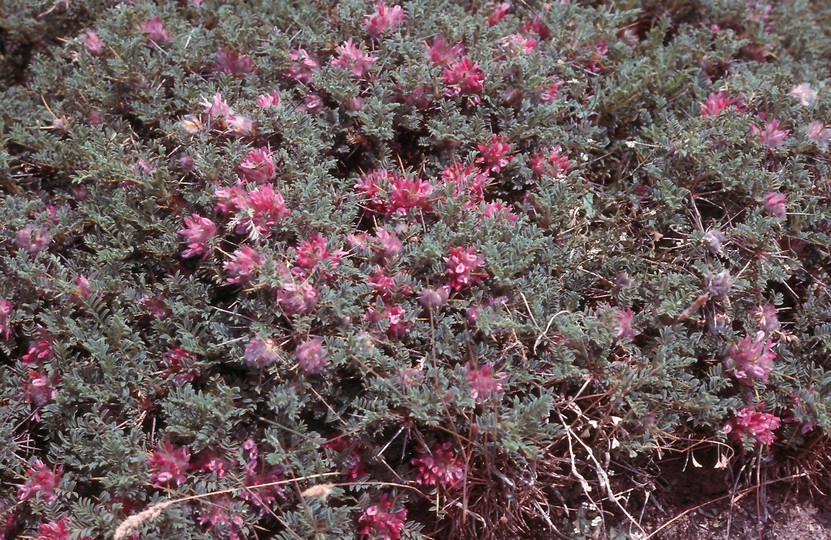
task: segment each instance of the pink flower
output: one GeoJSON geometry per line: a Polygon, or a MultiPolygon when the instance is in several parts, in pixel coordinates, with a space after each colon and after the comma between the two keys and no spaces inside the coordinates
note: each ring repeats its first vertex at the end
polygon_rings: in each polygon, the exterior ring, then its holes
{"type": "Polygon", "coordinates": [[[270,150],[264,147],[251,150],[237,168],[238,173],[247,181],[257,183],[263,183],[272,179],[276,173],[276,168],[273,159],[273,155],[270,150]]]}
{"type": "Polygon", "coordinates": [[[628,308],[625,310],[616,309],[614,317],[615,320],[614,335],[616,339],[625,339],[627,340],[633,338],[640,332],[633,328],[633,314],[632,309],[628,308]]]}
{"type": "Polygon", "coordinates": [[[139,300],[141,305],[148,309],[149,312],[154,316],[160,319],[164,319],[169,318],[173,313],[166,303],[163,295],[158,295],[151,297],[144,295],[139,300]]]}
{"type": "Polygon", "coordinates": [[[239,498],[250,502],[261,509],[261,512],[265,512],[273,506],[277,499],[285,499],[284,492],[280,484],[263,486],[263,484],[272,484],[286,480],[283,468],[279,465],[263,469],[265,468],[258,466],[256,458],[251,458],[245,468],[246,474],[243,484],[247,488],[239,492],[239,498]]]}
{"type": "Polygon", "coordinates": [[[240,77],[254,71],[253,61],[248,55],[225,49],[218,51],[212,65],[213,69],[221,73],[235,77],[240,77]]]}
{"type": "Polygon", "coordinates": [[[481,155],[474,162],[483,164],[486,170],[490,172],[497,173],[507,166],[514,158],[508,154],[512,151],[506,137],[500,137],[493,133],[490,145],[477,145],[481,155]]]}
{"type": "Polygon", "coordinates": [[[206,258],[213,249],[212,242],[216,234],[217,229],[215,224],[209,219],[194,213],[190,218],[186,217],[184,219],[185,227],[178,231],[179,234],[185,237],[188,247],[180,254],[184,258],[199,256],[206,258]]]}
{"type": "Polygon", "coordinates": [[[364,77],[366,70],[376,59],[353,44],[352,37],[342,45],[336,48],[338,54],[338,58],[333,58],[330,63],[334,66],[339,67],[350,71],[354,77],[359,79],[364,77]]]}
{"type": "Polygon", "coordinates": [[[11,315],[13,308],[13,304],[6,299],[0,298],[0,332],[6,341],[10,340],[11,330],[11,315]]]}
{"type": "MultiPolygon", "coordinates": [[[[70,540],[71,536],[71,532],[68,528],[70,524],[69,520],[63,517],[58,520],[44,524],[40,524],[38,528],[38,536],[36,540],[70,540]]],[[[89,537],[84,537],[85,539],[89,537]]]]}
{"type": "Polygon", "coordinates": [[[147,457],[147,464],[150,471],[150,476],[155,487],[166,487],[172,485],[178,485],[184,483],[186,479],[185,473],[188,469],[190,458],[190,454],[189,449],[185,446],[174,449],[172,442],[166,441],[158,445],[155,451],[147,457]]]}
{"type": "Polygon", "coordinates": [[[59,377],[55,377],[50,381],[49,376],[30,369],[28,372],[29,381],[22,386],[25,393],[25,401],[39,407],[51,402],[57,394],[57,390],[52,385],[58,382],[59,377]]]}
{"type": "Polygon", "coordinates": [[[460,458],[451,449],[453,444],[449,442],[433,444],[432,452],[424,448],[419,451],[420,455],[411,460],[412,465],[416,467],[417,471],[416,484],[454,489],[460,488],[465,476],[465,470],[460,458]]]}
{"type": "Polygon", "coordinates": [[[540,100],[544,103],[549,103],[554,101],[558,99],[560,95],[560,89],[565,83],[562,81],[557,81],[546,86],[540,96],[540,100]]]}
{"type": "Polygon", "coordinates": [[[400,215],[407,215],[410,210],[417,208],[424,209],[428,209],[428,197],[433,193],[433,187],[430,183],[417,178],[413,179],[403,176],[392,176],[389,188],[389,193],[390,203],[388,209],[388,213],[394,213],[400,215]]]}
{"type": "Polygon", "coordinates": [[[530,160],[530,166],[533,173],[539,178],[546,176],[556,177],[564,173],[570,166],[568,156],[564,154],[561,147],[558,145],[550,149],[543,150],[538,153],[533,155],[530,160]]]}
{"type": "Polygon", "coordinates": [[[255,102],[258,106],[264,109],[269,109],[273,107],[279,107],[280,103],[280,97],[278,91],[274,90],[269,94],[263,94],[258,96],[255,102]]]}
{"type": "Polygon", "coordinates": [[[62,467],[58,466],[53,470],[49,469],[44,463],[39,460],[35,460],[27,471],[28,477],[25,483],[19,486],[17,497],[20,502],[33,498],[37,495],[46,503],[51,503],[58,499],[58,495],[56,491],[60,483],[63,471],[62,467]]]}
{"type": "Polygon", "coordinates": [[[385,228],[380,228],[376,230],[375,239],[374,237],[375,242],[372,249],[382,258],[389,259],[396,256],[401,250],[403,246],[401,241],[394,232],[392,232],[385,228]]]}
{"type": "Polygon", "coordinates": [[[487,202],[482,209],[481,217],[485,219],[503,220],[512,225],[515,224],[519,217],[514,213],[500,201],[487,202]]]}
{"type": "Polygon", "coordinates": [[[786,213],[787,195],[777,192],[773,192],[766,195],[763,200],[763,207],[766,214],[777,217],[784,217],[786,213]]]}
{"type": "Polygon", "coordinates": [[[499,43],[502,48],[505,49],[506,53],[513,57],[517,56],[521,54],[526,55],[531,54],[538,44],[537,40],[521,35],[523,34],[516,33],[500,39],[499,43]]]}
{"type": "Polygon", "coordinates": [[[792,87],[790,94],[799,100],[802,106],[809,107],[815,104],[818,96],[817,91],[813,89],[809,83],[805,82],[792,87]]]}
{"type": "Polygon", "coordinates": [[[488,173],[483,171],[475,165],[471,165],[465,166],[460,163],[454,163],[453,165],[447,166],[442,170],[441,176],[443,183],[453,185],[454,189],[453,196],[455,200],[463,202],[463,208],[469,208],[478,205],[484,201],[484,190],[489,178],[488,173]]]}
{"type": "Polygon", "coordinates": [[[290,213],[281,194],[275,191],[271,184],[263,184],[236,201],[241,212],[231,221],[236,224],[235,231],[239,234],[247,234],[253,240],[271,237],[271,228],[284,218],[290,213]]]}
{"type": "Polygon", "coordinates": [[[323,446],[331,450],[337,454],[346,470],[344,474],[344,479],[349,482],[353,482],[368,474],[364,467],[363,462],[362,451],[366,449],[360,442],[352,438],[344,436],[338,436],[326,442],[323,446]]]}
{"type": "Polygon", "coordinates": [[[91,55],[96,56],[103,55],[105,51],[103,43],[95,32],[91,30],[87,30],[84,35],[83,40],[85,48],[91,55]]]}
{"type": "Polygon", "coordinates": [[[402,531],[404,528],[407,515],[407,509],[403,508],[393,512],[390,510],[394,504],[389,500],[389,495],[385,493],[376,503],[366,508],[358,520],[359,524],[358,534],[373,540],[400,540],[402,531]]]}
{"type": "Polygon", "coordinates": [[[779,329],[780,323],[778,319],[776,307],[773,305],[768,303],[759,307],[755,312],[757,323],[757,328],[767,334],[779,329]]]}
{"type": "Polygon", "coordinates": [[[756,135],[761,143],[766,145],[770,148],[777,148],[782,146],[784,140],[790,132],[790,130],[780,130],[778,120],[774,119],[765,124],[764,129],[760,129],[757,125],[752,126],[751,130],[754,135],[756,135]]]}
{"type": "Polygon", "coordinates": [[[521,28],[521,32],[526,34],[531,33],[535,33],[542,40],[546,40],[551,38],[551,32],[539,16],[535,16],[532,20],[524,23],[521,28]]]}
{"type": "Polygon", "coordinates": [[[198,520],[201,525],[209,525],[218,532],[223,531],[228,540],[240,540],[245,521],[241,515],[237,514],[231,514],[228,510],[233,507],[234,500],[226,494],[219,496],[213,496],[207,504],[200,505],[198,520]]]}
{"type": "Polygon", "coordinates": [[[327,363],[329,356],[323,345],[322,339],[318,338],[312,338],[298,345],[296,349],[296,355],[301,369],[305,374],[309,374],[319,372],[327,363]]]}
{"type": "Polygon", "coordinates": [[[215,474],[217,478],[221,479],[227,476],[229,464],[226,460],[220,457],[216,451],[210,450],[205,450],[198,455],[194,463],[191,465],[191,469],[205,474],[215,474]]]}
{"type": "Polygon", "coordinates": [[[29,346],[28,353],[22,356],[22,361],[28,365],[32,365],[48,359],[52,353],[52,337],[47,334],[44,328],[39,328],[40,338],[29,346]]]}
{"type": "Polygon", "coordinates": [[[148,39],[158,44],[163,44],[169,42],[172,36],[171,31],[165,27],[158,16],[154,16],[149,22],[145,22],[140,25],[142,30],[147,36],[148,39]]]}
{"type": "Polygon", "coordinates": [[[213,97],[213,101],[209,101],[203,97],[203,100],[200,104],[205,108],[209,118],[209,121],[214,121],[218,119],[233,115],[233,111],[218,91],[213,97]]]}
{"type": "Polygon", "coordinates": [[[166,378],[173,378],[174,381],[179,383],[192,382],[199,374],[199,369],[195,366],[196,358],[186,351],[180,348],[177,348],[169,350],[161,355],[161,362],[165,369],[161,375],[166,378]]]}
{"type": "Polygon", "coordinates": [[[772,343],[770,339],[765,340],[765,333],[760,331],[756,334],[755,339],[747,335],[741,342],[730,346],[723,360],[723,364],[727,370],[732,370],[735,378],[746,384],[752,385],[754,380],[758,380],[762,382],[767,382],[769,374],[773,368],[773,364],[776,354],[772,349],[772,343]]]}
{"type": "Polygon", "coordinates": [[[243,284],[250,281],[255,278],[260,266],[264,263],[264,257],[254,249],[248,246],[243,246],[232,254],[231,260],[225,262],[223,266],[228,276],[227,282],[237,284],[243,284]]]}
{"type": "Polygon", "coordinates": [[[311,93],[304,96],[303,101],[304,99],[303,105],[298,108],[307,112],[312,115],[316,114],[322,110],[324,106],[324,103],[322,99],[318,94],[311,93]]]}
{"type": "Polygon", "coordinates": [[[384,2],[377,2],[375,12],[365,17],[365,27],[369,36],[375,38],[379,37],[384,33],[388,31],[393,31],[400,27],[404,21],[405,15],[401,6],[396,5],[391,8],[386,6],[384,2]]]}
{"type": "Polygon", "coordinates": [[[492,367],[489,365],[483,365],[478,367],[472,367],[469,361],[465,365],[466,377],[470,387],[471,398],[479,402],[491,396],[496,396],[501,390],[503,380],[507,377],[507,373],[492,374],[492,367]]]}
{"type": "Polygon", "coordinates": [[[325,262],[326,266],[331,269],[338,268],[341,258],[346,253],[340,249],[333,251],[328,250],[327,240],[319,234],[315,234],[308,240],[303,240],[296,249],[296,267],[295,272],[304,277],[309,276],[314,270],[318,268],[321,262],[325,262]]]}
{"type": "Polygon", "coordinates": [[[831,129],[825,127],[823,123],[819,121],[813,121],[807,125],[807,135],[809,139],[815,141],[820,148],[825,149],[827,148],[831,139],[831,129]]]}
{"type": "Polygon", "coordinates": [[[460,57],[464,52],[464,47],[461,43],[451,46],[447,44],[442,36],[436,36],[433,40],[432,46],[425,41],[424,43],[432,63],[437,66],[443,66],[447,64],[450,59],[460,57]]]}
{"type": "Polygon", "coordinates": [[[84,300],[92,294],[89,288],[90,284],[89,280],[83,275],[78,274],[74,279],[73,282],[76,287],[74,292],[70,293],[70,299],[75,305],[80,306],[82,305],[84,300]]]}
{"type": "Polygon", "coordinates": [[[455,291],[459,291],[472,285],[479,283],[486,274],[480,271],[484,263],[484,257],[477,254],[472,247],[465,248],[457,247],[450,247],[450,257],[444,258],[450,280],[450,285],[455,291]]]}
{"type": "Polygon", "coordinates": [[[747,437],[752,437],[758,443],[766,445],[771,445],[775,440],[775,436],[773,432],[780,427],[781,421],[777,416],[768,413],[758,412],[753,406],[748,406],[737,412],[735,418],[727,422],[723,429],[724,433],[731,434],[734,440],[740,441],[747,437]]]}
{"type": "Polygon", "coordinates": [[[443,71],[441,77],[444,82],[447,86],[446,95],[451,96],[480,94],[483,88],[484,74],[478,65],[473,63],[466,55],[459,60],[448,65],[443,71]]]}
{"type": "Polygon", "coordinates": [[[734,98],[728,96],[723,91],[716,94],[710,93],[706,101],[700,104],[701,116],[716,116],[722,111],[731,108],[740,112],[744,110],[743,106],[734,98]]]}
{"type": "Polygon", "coordinates": [[[29,225],[16,233],[16,245],[33,257],[45,249],[50,244],[52,239],[48,228],[44,225],[37,227],[33,225],[29,225]]]}
{"type": "Polygon", "coordinates": [[[489,26],[493,26],[497,24],[507,16],[507,11],[511,8],[511,4],[508,2],[503,2],[500,4],[498,4],[488,17],[487,22],[489,26]]]}
{"type": "Polygon", "coordinates": [[[290,52],[289,55],[294,64],[286,69],[286,76],[305,84],[309,84],[312,79],[313,72],[319,69],[320,65],[317,59],[311,56],[303,49],[297,49],[290,52]]]}
{"type": "Polygon", "coordinates": [[[424,288],[419,298],[420,303],[429,310],[433,310],[444,305],[448,300],[450,292],[450,287],[446,285],[434,289],[428,288],[424,288]]]}
{"type": "Polygon", "coordinates": [[[305,281],[298,283],[290,281],[282,284],[277,290],[276,295],[276,300],[281,309],[286,316],[292,316],[301,313],[309,312],[314,308],[317,297],[317,292],[312,284],[305,281]]]}
{"type": "Polygon", "coordinates": [[[258,336],[251,339],[245,349],[244,361],[250,366],[256,368],[263,368],[275,364],[280,358],[280,354],[281,350],[276,341],[271,338],[261,338],[258,336]]]}
{"type": "Polygon", "coordinates": [[[356,191],[369,199],[365,203],[368,210],[379,213],[386,213],[387,209],[386,195],[390,184],[395,175],[385,169],[380,169],[367,172],[361,175],[354,187],[356,191]]]}

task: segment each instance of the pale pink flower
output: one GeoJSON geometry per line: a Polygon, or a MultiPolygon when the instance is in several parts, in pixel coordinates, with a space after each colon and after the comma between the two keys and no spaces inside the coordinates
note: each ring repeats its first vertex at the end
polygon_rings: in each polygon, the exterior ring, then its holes
{"type": "Polygon", "coordinates": [[[460,57],[464,52],[464,46],[460,43],[452,46],[448,45],[442,36],[436,36],[433,40],[432,46],[425,41],[424,43],[432,63],[438,66],[444,66],[452,59],[460,57]]]}
{"type": "Polygon", "coordinates": [[[558,81],[547,85],[543,91],[540,96],[540,100],[545,103],[549,103],[554,101],[558,99],[560,95],[560,89],[565,83],[562,81],[558,81]]]}
{"type": "Polygon", "coordinates": [[[277,174],[272,152],[267,148],[261,147],[250,151],[237,168],[238,173],[247,181],[257,183],[263,183],[272,179],[277,174]]]}
{"type": "Polygon", "coordinates": [[[255,278],[260,267],[264,262],[264,257],[254,249],[248,246],[243,246],[232,254],[231,260],[225,262],[223,266],[227,274],[227,281],[236,284],[242,284],[250,281],[255,278]]]}
{"type": "Polygon", "coordinates": [[[335,49],[339,56],[331,60],[331,65],[344,69],[349,70],[355,78],[363,78],[368,67],[375,62],[375,58],[365,52],[354,44],[351,38],[335,49]]]}
{"type": "Polygon", "coordinates": [[[766,195],[763,200],[763,208],[766,214],[776,217],[784,217],[786,214],[787,197],[784,193],[773,192],[766,195]]]}
{"type": "Polygon", "coordinates": [[[510,56],[527,55],[531,54],[538,44],[537,40],[521,35],[523,34],[516,33],[500,39],[499,44],[510,56]]]}
{"type": "Polygon", "coordinates": [[[404,528],[407,515],[407,508],[402,508],[395,511],[391,511],[393,504],[389,499],[388,495],[385,493],[376,503],[366,508],[358,520],[359,526],[358,533],[363,537],[370,538],[373,540],[400,540],[402,532],[404,528]]]}
{"type": "Polygon", "coordinates": [[[254,66],[253,61],[248,55],[227,49],[223,49],[218,52],[212,65],[213,69],[219,72],[235,77],[240,77],[254,71],[254,66]]]}
{"type": "Polygon", "coordinates": [[[484,257],[476,253],[474,248],[450,247],[450,257],[444,258],[450,280],[450,285],[455,291],[459,291],[472,285],[481,282],[483,278],[486,274],[480,270],[484,264],[484,257]]]}
{"type": "Polygon", "coordinates": [[[507,15],[508,10],[511,8],[511,4],[508,2],[503,2],[495,6],[491,6],[493,10],[487,19],[488,26],[493,26],[497,24],[504,19],[507,15]]]}
{"type": "Polygon", "coordinates": [[[416,483],[427,486],[434,486],[450,489],[456,489],[462,486],[465,475],[464,465],[460,457],[452,449],[452,442],[435,443],[430,452],[425,448],[419,449],[419,455],[411,460],[412,465],[417,469],[416,483]]]}
{"type": "Polygon", "coordinates": [[[325,349],[322,339],[318,338],[312,338],[298,345],[296,351],[296,355],[301,369],[305,374],[309,374],[319,372],[326,364],[329,358],[329,354],[325,349]]]}
{"type": "Polygon", "coordinates": [[[504,168],[513,160],[513,156],[510,156],[511,148],[506,137],[501,137],[492,133],[491,141],[489,145],[478,144],[480,156],[476,158],[475,162],[483,165],[488,172],[498,173],[504,168]]]}
{"type": "Polygon", "coordinates": [[[91,30],[87,30],[84,34],[83,40],[85,48],[92,56],[102,56],[105,52],[104,45],[97,33],[91,30]]]}
{"type": "Polygon", "coordinates": [[[213,121],[222,118],[233,115],[233,111],[224,99],[220,92],[216,92],[212,101],[209,101],[203,97],[203,101],[200,104],[205,108],[209,118],[209,121],[213,121]]]}
{"type": "Polygon", "coordinates": [[[286,69],[286,76],[305,84],[310,84],[314,72],[320,68],[319,61],[314,57],[310,55],[303,49],[296,49],[289,52],[289,57],[295,63],[286,69]]]}
{"type": "Polygon", "coordinates": [[[316,114],[322,110],[324,106],[324,103],[322,99],[318,94],[311,93],[304,96],[303,100],[304,100],[303,104],[300,108],[304,110],[310,114],[316,114]]]}
{"type": "Polygon", "coordinates": [[[278,91],[274,90],[269,94],[260,94],[254,102],[260,107],[267,110],[274,107],[279,107],[280,103],[280,97],[278,91]]]}
{"type": "Polygon", "coordinates": [[[375,38],[379,37],[386,32],[396,30],[403,24],[405,17],[404,11],[401,6],[397,5],[389,7],[383,2],[377,2],[375,12],[365,17],[365,25],[368,35],[375,38]]]}
{"type": "Polygon", "coordinates": [[[403,246],[401,241],[394,232],[392,232],[385,228],[378,228],[374,238],[376,242],[373,246],[373,250],[381,257],[387,259],[394,257],[400,252],[403,246]]]}
{"type": "Polygon", "coordinates": [[[723,360],[724,365],[726,369],[732,371],[736,379],[746,384],[752,385],[755,380],[767,383],[769,374],[773,368],[773,364],[776,354],[772,349],[772,341],[766,338],[765,333],[760,331],[755,337],[747,336],[740,342],[730,346],[723,360]]]}
{"type": "Polygon", "coordinates": [[[226,116],[225,120],[227,128],[233,133],[239,137],[248,137],[254,135],[255,131],[255,127],[252,120],[249,117],[241,115],[232,115],[234,114],[226,116]]]}
{"type": "Polygon", "coordinates": [[[27,471],[28,478],[25,483],[19,486],[17,495],[18,501],[24,501],[32,498],[38,495],[45,503],[51,503],[58,499],[58,495],[56,491],[60,483],[62,477],[63,471],[62,467],[58,466],[54,470],[49,468],[41,460],[35,460],[27,471]]]}
{"type": "Polygon", "coordinates": [[[188,258],[198,256],[204,258],[208,256],[213,249],[212,243],[215,237],[217,229],[215,224],[209,219],[194,213],[190,218],[184,217],[184,223],[185,227],[179,230],[178,234],[184,236],[188,246],[180,255],[184,258],[188,258]]]}
{"type": "Polygon", "coordinates": [[[761,143],[766,145],[770,148],[777,148],[781,146],[791,130],[779,130],[779,123],[777,119],[773,119],[766,123],[763,129],[755,125],[752,126],[751,130],[754,135],[756,135],[761,143]]]}
{"type": "Polygon", "coordinates": [[[186,479],[185,473],[188,469],[190,458],[190,451],[186,446],[175,448],[170,441],[165,441],[158,445],[155,451],[147,457],[147,464],[150,471],[150,476],[154,486],[159,487],[166,487],[172,485],[178,485],[184,483],[186,479]]]}
{"type": "Polygon", "coordinates": [[[210,525],[210,527],[216,530],[215,535],[219,538],[221,530],[224,534],[223,538],[230,540],[239,540],[245,537],[243,530],[245,522],[244,518],[240,514],[228,512],[233,507],[234,501],[229,495],[222,495],[220,496],[212,496],[206,504],[200,505],[199,513],[197,519],[201,525],[205,526],[210,525]]]}
{"type": "Polygon", "coordinates": [[[250,340],[245,349],[244,360],[250,366],[257,368],[263,368],[275,364],[280,358],[281,349],[273,338],[260,338],[258,335],[250,340]]]}
{"type": "Polygon", "coordinates": [[[514,213],[500,201],[493,201],[491,202],[485,203],[482,209],[481,218],[486,219],[503,220],[512,225],[518,222],[519,216],[514,213]]]}
{"type": "Polygon", "coordinates": [[[34,225],[28,225],[24,228],[16,233],[16,245],[33,257],[48,247],[52,240],[51,234],[46,226],[42,225],[38,227],[34,225]]]}
{"type": "Polygon", "coordinates": [[[630,307],[625,310],[616,309],[614,317],[615,322],[614,331],[614,335],[616,339],[632,339],[640,332],[633,328],[633,313],[630,307]]]}
{"type": "Polygon", "coordinates": [[[752,437],[757,442],[768,446],[774,443],[776,438],[773,432],[780,427],[781,421],[777,416],[768,413],[758,412],[753,406],[748,406],[737,412],[735,418],[727,422],[723,429],[724,432],[731,435],[735,440],[740,441],[745,437],[752,437]]]}
{"type": "Polygon", "coordinates": [[[507,373],[492,374],[492,366],[488,365],[482,365],[478,367],[472,367],[469,361],[465,365],[466,377],[469,384],[471,397],[475,400],[479,402],[491,396],[496,396],[501,390],[503,380],[507,377],[507,373]]]}
{"type": "Polygon", "coordinates": [[[148,39],[158,44],[163,44],[169,42],[172,36],[171,31],[164,26],[161,20],[158,16],[153,16],[150,21],[140,24],[142,30],[147,36],[148,39]]]}
{"type": "Polygon", "coordinates": [[[808,138],[816,143],[821,149],[826,149],[831,141],[831,128],[826,128],[822,121],[811,121],[806,128],[808,138]]]}
{"type": "Polygon", "coordinates": [[[780,323],[778,319],[776,307],[769,303],[760,306],[755,312],[755,316],[757,321],[757,328],[767,334],[779,329],[780,323]]]}
{"type": "Polygon", "coordinates": [[[808,107],[812,106],[816,103],[818,95],[817,91],[813,89],[809,83],[805,82],[793,87],[790,93],[793,97],[797,98],[802,106],[808,107]]]}
{"type": "Polygon", "coordinates": [[[276,292],[276,301],[285,315],[292,316],[297,314],[311,311],[315,305],[317,297],[317,292],[312,284],[305,281],[298,283],[290,281],[281,285],[276,292]]]}

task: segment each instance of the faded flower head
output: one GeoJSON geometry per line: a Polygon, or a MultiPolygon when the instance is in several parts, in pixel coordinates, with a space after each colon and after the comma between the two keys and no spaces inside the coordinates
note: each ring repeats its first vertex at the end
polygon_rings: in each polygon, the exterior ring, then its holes
{"type": "Polygon", "coordinates": [[[797,98],[802,106],[808,107],[812,106],[816,103],[818,95],[817,91],[813,89],[809,83],[805,82],[793,87],[790,93],[793,97],[797,98]]]}
{"type": "Polygon", "coordinates": [[[163,487],[182,484],[186,481],[185,473],[188,469],[190,458],[190,451],[186,446],[175,448],[170,441],[165,441],[158,445],[156,450],[147,457],[147,463],[154,486],[159,487],[163,487]]]}
{"type": "Polygon", "coordinates": [[[307,374],[319,372],[324,367],[328,360],[329,356],[324,347],[322,339],[318,338],[312,338],[298,345],[296,350],[296,354],[301,370],[307,374]]]}
{"type": "Polygon", "coordinates": [[[732,277],[728,269],[725,269],[717,274],[710,273],[705,276],[705,286],[708,292],[714,297],[720,299],[724,298],[729,292],[732,286],[732,277]]]}
{"type": "Polygon", "coordinates": [[[16,245],[33,257],[48,247],[52,239],[48,228],[44,225],[37,227],[34,225],[28,225],[24,228],[16,233],[16,245]]]}
{"type": "Polygon", "coordinates": [[[827,128],[822,121],[811,121],[806,128],[808,138],[816,143],[821,149],[826,149],[831,141],[831,128],[827,128]]]}
{"type": "Polygon", "coordinates": [[[759,141],[772,149],[781,147],[790,130],[783,130],[779,129],[779,122],[777,119],[773,119],[767,122],[766,122],[763,128],[753,125],[751,129],[752,133],[757,136],[759,141]]]}
{"type": "Polygon", "coordinates": [[[721,253],[722,248],[722,244],[726,238],[718,229],[710,229],[705,234],[703,238],[703,243],[712,254],[716,255],[721,253]]]}
{"type": "Polygon", "coordinates": [[[736,379],[751,386],[755,380],[767,383],[769,374],[773,368],[773,364],[776,354],[772,349],[772,340],[766,338],[765,332],[759,330],[755,337],[747,336],[740,342],[730,346],[723,360],[724,365],[726,369],[732,371],[736,379]]]}
{"type": "Polygon", "coordinates": [[[731,435],[735,440],[740,441],[745,437],[751,437],[758,443],[770,446],[776,438],[773,432],[780,427],[781,422],[780,418],[772,414],[757,411],[754,407],[748,406],[737,412],[735,418],[727,422],[723,429],[724,432],[731,435]]]}
{"type": "Polygon", "coordinates": [[[250,340],[245,349],[244,360],[250,366],[256,368],[263,368],[271,365],[279,361],[281,349],[275,340],[271,338],[263,338],[256,336],[250,340]]]}
{"type": "Polygon", "coordinates": [[[461,486],[465,476],[464,466],[459,456],[452,449],[452,442],[435,443],[431,451],[424,448],[419,451],[419,455],[411,460],[412,465],[417,469],[416,483],[428,486],[434,486],[450,489],[455,489],[461,486]]]}
{"type": "Polygon", "coordinates": [[[447,285],[435,288],[424,288],[419,298],[420,303],[429,310],[433,310],[444,305],[447,301],[450,293],[450,287],[447,285]]]}
{"type": "Polygon", "coordinates": [[[91,30],[87,30],[82,38],[86,51],[94,56],[102,56],[105,52],[104,45],[97,33],[91,30]]]}
{"type": "Polygon", "coordinates": [[[212,65],[213,69],[219,72],[235,77],[240,77],[254,71],[254,66],[253,61],[248,55],[226,49],[223,49],[218,52],[212,65]]]}

